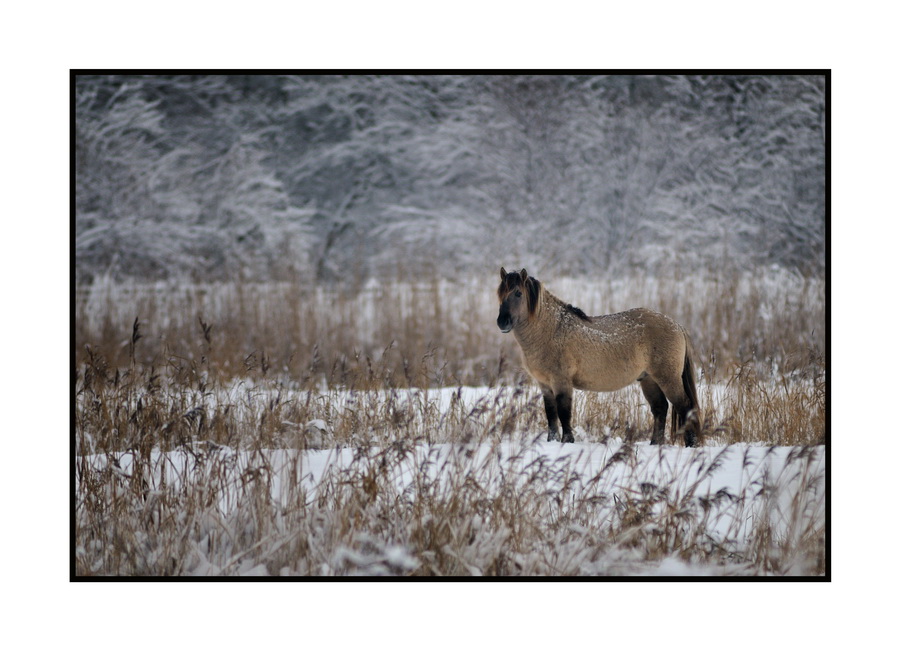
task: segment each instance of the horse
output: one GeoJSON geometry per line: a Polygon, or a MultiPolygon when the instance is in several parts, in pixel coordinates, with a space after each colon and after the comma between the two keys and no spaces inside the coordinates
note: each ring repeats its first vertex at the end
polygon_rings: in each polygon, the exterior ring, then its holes
{"type": "Polygon", "coordinates": [[[580,309],[564,302],[549,292],[539,280],[528,275],[526,270],[508,272],[500,267],[501,282],[497,291],[500,306],[497,324],[502,333],[513,332],[521,350],[526,370],[541,388],[549,428],[548,441],[557,441],[559,422],[563,428],[562,443],[575,442],[571,428],[573,389],[601,392],[617,391],[633,382],[638,382],[650,407],[654,422],[650,445],[664,445],[668,401],[674,406],[671,430],[673,442],[679,432],[683,432],[685,447],[696,446],[700,423],[700,413],[695,382],[692,343],[685,329],[669,317],[643,307],[613,314],[589,317],[580,309]]]}

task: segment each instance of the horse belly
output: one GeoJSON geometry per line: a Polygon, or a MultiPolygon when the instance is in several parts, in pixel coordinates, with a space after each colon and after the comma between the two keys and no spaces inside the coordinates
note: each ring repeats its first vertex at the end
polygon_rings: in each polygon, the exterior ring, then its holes
{"type": "Polygon", "coordinates": [[[606,366],[608,367],[584,370],[579,369],[573,377],[573,384],[576,389],[599,392],[607,392],[619,390],[635,382],[643,370],[636,365],[633,369],[629,366],[617,367],[606,366]]]}

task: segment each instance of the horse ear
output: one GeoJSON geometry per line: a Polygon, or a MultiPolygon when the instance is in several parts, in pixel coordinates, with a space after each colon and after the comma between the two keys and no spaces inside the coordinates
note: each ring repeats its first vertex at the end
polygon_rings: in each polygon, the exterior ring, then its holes
{"type": "Polygon", "coordinates": [[[528,276],[527,272],[525,268],[522,268],[521,273],[523,283],[526,279],[527,281],[528,276]]]}
{"type": "Polygon", "coordinates": [[[504,267],[501,267],[500,273],[501,281],[505,280],[507,273],[504,267]]]}

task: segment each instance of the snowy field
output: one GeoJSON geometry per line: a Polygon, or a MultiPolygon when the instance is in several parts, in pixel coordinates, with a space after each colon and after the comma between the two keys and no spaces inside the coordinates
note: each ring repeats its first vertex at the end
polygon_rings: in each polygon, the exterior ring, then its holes
{"type": "MultiPolygon", "coordinates": [[[[328,420],[283,421],[281,428],[298,433],[293,447],[230,446],[197,440],[169,449],[83,455],[76,458],[77,562],[83,574],[168,574],[190,576],[357,576],[478,576],[673,575],[677,576],[808,575],[824,574],[826,487],[824,446],[772,446],[743,443],[687,449],[680,446],[650,447],[645,437],[632,440],[577,428],[575,444],[548,443],[539,426],[505,432],[489,426],[502,421],[506,405],[533,399],[486,388],[459,388],[427,391],[333,392],[320,396],[296,395],[281,400],[304,402],[325,399],[331,415],[364,412],[367,404],[382,406],[404,424],[393,432],[359,433],[347,443],[336,443],[328,420]],[[430,428],[428,437],[409,436],[430,428]]],[[[225,401],[255,391],[258,402],[271,399],[239,382],[227,390],[225,401]]],[[[700,388],[724,401],[726,388],[700,388]]]]}

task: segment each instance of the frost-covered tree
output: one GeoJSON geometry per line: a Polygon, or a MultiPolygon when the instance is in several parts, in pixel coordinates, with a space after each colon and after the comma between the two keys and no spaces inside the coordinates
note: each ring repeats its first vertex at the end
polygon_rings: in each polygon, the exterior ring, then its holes
{"type": "Polygon", "coordinates": [[[90,78],[76,81],[76,175],[76,272],[82,281],[101,273],[142,278],[189,276],[206,279],[271,276],[306,265],[308,236],[307,216],[291,203],[273,169],[264,162],[268,154],[263,141],[267,126],[265,116],[243,113],[226,77],[200,79],[90,78]]]}
{"type": "Polygon", "coordinates": [[[606,274],[636,268],[658,273],[676,263],[687,269],[781,265],[816,273],[824,268],[825,203],[824,76],[642,76],[459,75],[175,76],[87,76],[76,79],[76,263],[79,281],[104,272],[142,277],[186,275],[202,278],[244,277],[262,280],[299,274],[326,280],[381,274],[419,276],[435,268],[468,273],[504,264],[578,275],[606,274]]]}

